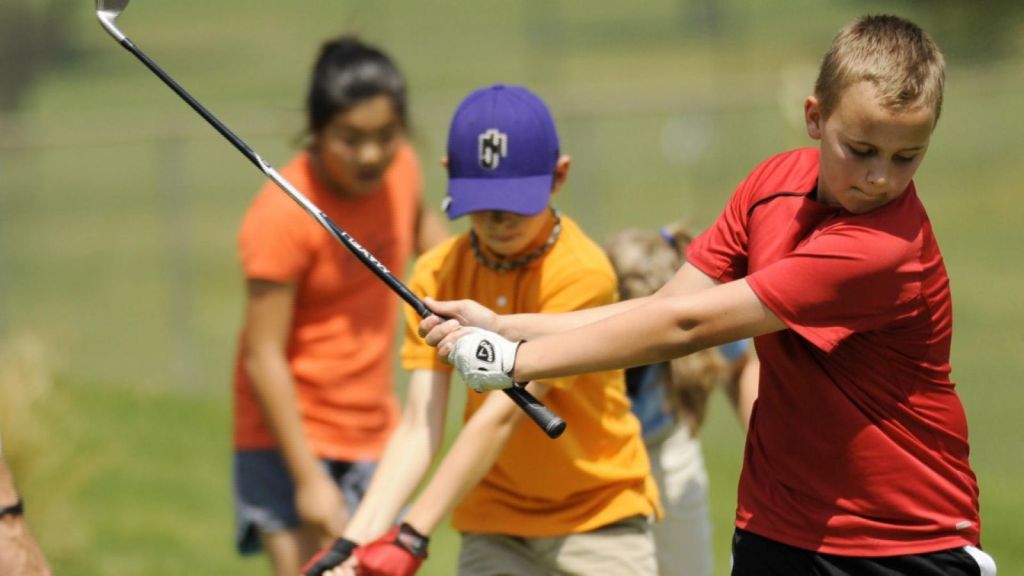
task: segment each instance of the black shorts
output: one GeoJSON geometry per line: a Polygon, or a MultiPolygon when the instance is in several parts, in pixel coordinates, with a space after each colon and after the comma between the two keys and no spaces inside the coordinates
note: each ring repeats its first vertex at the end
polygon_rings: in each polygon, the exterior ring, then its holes
{"type": "MultiPolygon", "coordinates": [[[[236,515],[236,543],[239,553],[250,554],[260,551],[259,532],[271,533],[283,530],[291,530],[299,527],[299,520],[294,501],[295,497],[294,486],[283,458],[277,450],[238,450],[234,456],[234,495],[236,515]]],[[[350,512],[355,510],[367,489],[377,463],[369,461],[351,462],[321,459],[321,465],[339,487],[350,512]]]]}
{"type": "Polygon", "coordinates": [[[922,554],[881,557],[854,557],[820,553],[791,546],[736,528],[732,543],[732,576],[791,576],[795,575],[836,576],[995,576],[995,564],[991,557],[975,547],[963,547],[922,554]]]}

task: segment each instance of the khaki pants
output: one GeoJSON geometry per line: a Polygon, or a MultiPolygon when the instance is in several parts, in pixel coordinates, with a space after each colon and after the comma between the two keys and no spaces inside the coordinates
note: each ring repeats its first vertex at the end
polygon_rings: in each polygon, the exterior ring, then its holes
{"type": "Polygon", "coordinates": [[[604,575],[627,576],[656,576],[657,570],[654,543],[649,522],[646,518],[637,516],[588,532],[565,536],[526,538],[495,534],[463,533],[458,572],[459,576],[600,576],[604,575]]]}
{"type": "Polygon", "coordinates": [[[679,424],[669,436],[661,441],[647,445],[651,466],[652,475],[657,483],[665,514],[663,520],[653,526],[660,576],[711,576],[713,571],[712,536],[708,499],[708,479],[699,441],[691,436],[686,424],[679,424]]]}

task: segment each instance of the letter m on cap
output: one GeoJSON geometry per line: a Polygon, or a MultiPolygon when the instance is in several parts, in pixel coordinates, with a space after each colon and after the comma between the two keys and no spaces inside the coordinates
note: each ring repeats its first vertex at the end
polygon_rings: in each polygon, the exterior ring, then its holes
{"type": "Polygon", "coordinates": [[[478,138],[479,148],[479,163],[481,167],[492,170],[497,168],[500,162],[500,159],[507,156],[507,143],[508,139],[507,135],[494,128],[491,128],[480,134],[478,138]]]}

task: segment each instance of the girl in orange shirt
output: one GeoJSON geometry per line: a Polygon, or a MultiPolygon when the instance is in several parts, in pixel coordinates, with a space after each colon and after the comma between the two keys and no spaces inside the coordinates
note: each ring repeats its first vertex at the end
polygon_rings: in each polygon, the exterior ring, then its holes
{"type": "MultiPolygon", "coordinates": [[[[239,551],[246,553],[266,548],[276,574],[298,574],[302,560],[343,531],[349,512],[358,503],[397,419],[390,354],[397,324],[397,298],[304,211],[268,181],[247,211],[239,237],[240,258],[247,285],[245,317],[235,369],[235,491],[239,551]]],[[[406,142],[407,114],[405,79],[386,54],[355,39],[343,37],[324,44],[314,69],[307,102],[309,143],[280,173],[391,270],[403,270],[409,257],[447,236],[442,222],[421,206],[421,176],[416,156],[406,142]]]]}

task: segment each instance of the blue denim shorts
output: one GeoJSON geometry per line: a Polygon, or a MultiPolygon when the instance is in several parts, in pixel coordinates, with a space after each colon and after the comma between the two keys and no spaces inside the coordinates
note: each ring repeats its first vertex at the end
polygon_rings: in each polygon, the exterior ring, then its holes
{"type": "MultiPolygon", "coordinates": [[[[236,517],[236,545],[240,554],[251,554],[261,551],[259,532],[273,532],[298,528],[299,520],[295,505],[295,488],[281,454],[275,450],[235,451],[233,466],[234,470],[234,494],[236,517]]],[[[321,459],[321,465],[340,488],[350,512],[355,510],[365,493],[377,465],[376,461],[351,462],[321,459]]]]}

